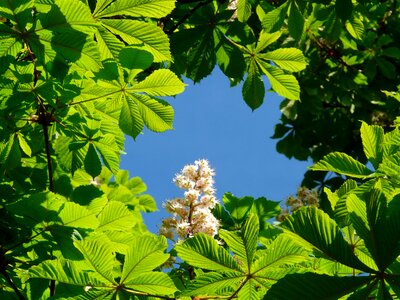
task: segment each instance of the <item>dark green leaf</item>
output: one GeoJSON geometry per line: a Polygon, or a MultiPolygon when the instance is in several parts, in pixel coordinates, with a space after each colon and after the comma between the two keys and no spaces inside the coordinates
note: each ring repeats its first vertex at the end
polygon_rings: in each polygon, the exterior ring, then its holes
{"type": "Polygon", "coordinates": [[[288,22],[288,27],[290,35],[296,40],[300,39],[303,33],[304,27],[304,18],[300,11],[298,6],[297,5],[296,1],[292,1],[291,5],[290,6],[290,10],[288,22]]]}
{"type": "Polygon", "coordinates": [[[242,94],[244,99],[246,103],[253,111],[259,107],[260,107],[263,102],[265,94],[265,87],[260,75],[257,70],[257,67],[254,62],[252,62],[248,71],[249,73],[243,85],[242,94]]]}
{"type": "Polygon", "coordinates": [[[309,300],[332,299],[333,300],[338,299],[348,294],[362,286],[369,283],[372,279],[368,276],[364,277],[337,277],[321,274],[306,273],[304,274],[291,274],[280,280],[275,284],[272,287],[267,293],[266,298],[270,297],[273,299],[286,299],[290,300],[294,299],[309,300]]]}
{"type": "Polygon", "coordinates": [[[101,168],[102,168],[100,159],[97,153],[95,148],[92,143],[91,144],[90,142],[88,151],[85,157],[84,162],[85,171],[94,178],[94,177],[98,176],[101,172],[101,168]]]}
{"type": "Polygon", "coordinates": [[[222,199],[226,209],[227,209],[231,216],[235,221],[237,224],[241,224],[247,216],[253,206],[254,200],[252,197],[248,197],[238,198],[233,195],[234,194],[229,193],[225,193],[222,199]]]}
{"type": "Polygon", "coordinates": [[[335,10],[337,15],[343,22],[349,19],[352,14],[353,10],[353,5],[352,0],[336,0],[335,5],[335,10]]]}

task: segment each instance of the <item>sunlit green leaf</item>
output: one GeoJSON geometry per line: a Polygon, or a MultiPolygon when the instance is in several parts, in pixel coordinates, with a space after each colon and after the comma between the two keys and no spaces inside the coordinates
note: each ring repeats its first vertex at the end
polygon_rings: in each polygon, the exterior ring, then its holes
{"type": "Polygon", "coordinates": [[[149,272],[145,273],[135,274],[128,280],[130,281],[125,283],[125,287],[131,290],[133,290],[154,295],[171,295],[178,290],[177,289],[173,281],[167,274],[159,272],[149,272]]]}
{"type": "Polygon", "coordinates": [[[259,61],[258,65],[262,71],[262,72],[266,74],[271,84],[273,90],[280,95],[291,100],[300,100],[300,88],[298,82],[294,76],[289,74],[285,74],[281,69],[274,67],[266,63],[259,61]]]}
{"type": "Polygon", "coordinates": [[[282,225],[284,227],[295,233],[313,245],[327,257],[354,268],[370,272],[373,270],[361,263],[352,251],[350,245],[345,241],[339,228],[335,222],[324,212],[314,207],[308,207],[300,209],[286,219],[282,225]]]}
{"type": "Polygon", "coordinates": [[[219,246],[213,238],[207,235],[200,233],[182,243],[175,246],[175,248],[178,253],[179,257],[196,267],[204,268],[210,270],[224,272],[241,271],[241,269],[237,262],[232,258],[226,250],[219,246]]]}
{"type": "Polygon", "coordinates": [[[135,282],[135,277],[139,274],[146,274],[162,264],[169,258],[169,254],[164,253],[167,245],[164,237],[157,237],[146,235],[143,236],[139,237],[133,241],[126,255],[125,262],[122,272],[121,278],[121,282],[129,284],[135,282]]]}
{"type": "Polygon", "coordinates": [[[98,239],[96,240],[87,240],[81,241],[75,240],[74,243],[75,247],[82,253],[85,259],[85,263],[92,269],[101,280],[107,282],[111,283],[115,283],[112,271],[115,264],[114,255],[111,250],[107,243],[98,239]]]}
{"type": "Polygon", "coordinates": [[[259,228],[258,219],[253,213],[246,221],[241,230],[237,232],[224,231],[220,231],[219,234],[224,240],[232,251],[237,255],[237,259],[241,261],[241,263],[247,271],[251,271],[251,265],[253,261],[257,245],[258,239],[258,234],[259,228]]]}
{"type": "Polygon", "coordinates": [[[86,270],[82,268],[82,263],[63,259],[57,260],[50,260],[44,261],[38,265],[34,266],[29,269],[29,278],[44,278],[59,281],[57,282],[64,283],[74,285],[78,285],[83,287],[88,286],[100,286],[106,288],[108,281],[100,280],[93,273],[86,270]]]}
{"type": "Polygon", "coordinates": [[[264,53],[259,55],[259,57],[266,60],[270,60],[283,69],[288,71],[295,72],[303,70],[307,65],[307,63],[303,54],[299,49],[293,48],[282,48],[270,52],[264,53]]]}
{"type": "Polygon", "coordinates": [[[152,24],[134,20],[120,19],[103,19],[102,23],[104,27],[114,34],[118,36],[129,45],[133,45],[140,46],[140,48],[149,52],[154,56],[154,61],[158,62],[171,60],[171,56],[169,50],[169,42],[167,37],[160,28],[152,24]]]}
{"type": "Polygon", "coordinates": [[[77,204],[72,202],[66,202],[59,213],[59,216],[63,225],[66,226],[82,228],[89,228],[93,229],[97,227],[99,223],[96,217],[94,212],[89,210],[88,209],[77,204]]]}
{"type": "Polygon", "coordinates": [[[135,223],[135,218],[134,216],[123,203],[116,201],[110,201],[98,215],[99,225],[98,229],[102,231],[117,230],[123,230],[128,228],[132,228],[135,223]]]}
{"type": "Polygon", "coordinates": [[[345,153],[333,152],[324,157],[324,158],[310,168],[311,170],[320,171],[330,171],[335,172],[352,177],[359,178],[364,178],[372,173],[366,166],[357,161],[353,158],[345,153]]]}
{"type": "Polygon", "coordinates": [[[109,6],[97,14],[96,17],[108,17],[120,15],[125,15],[135,17],[147,17],[160,18],[165,16],[173,10],[175,1],[173,0],[116,0],[109,6]]]}
{"type": "Polygon", "coordinates": [[[368,160],[371,161],[375,168],[377,168],[379,163],[382,158],[382,147],[384,132],[382,128],[378,126],[374,125],[369,125],[363,122],[361,128],[361,135],[363,146],[364,152],[368,160]]]}
{"type": "Polygon", "coordinates": [[[143,92],[149,95],[154,96],[170,96],[178,94],[183,92],[184,88],[184,84],[174,73],[169,70],[165,69],[160,69],[162,70],[157,70],[151,74],[142,81],[132,86],[131,91],[138,92],[143,92]]]}

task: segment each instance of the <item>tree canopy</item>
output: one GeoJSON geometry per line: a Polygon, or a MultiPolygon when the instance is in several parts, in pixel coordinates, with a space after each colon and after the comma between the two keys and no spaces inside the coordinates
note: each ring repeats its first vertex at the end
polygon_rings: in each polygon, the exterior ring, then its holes
{"type": "Polygon", "coordinates": [[[0,0],[0,285],[1,299],[375,299],[397,299],[400,295],[400,132],[399,126],[400,76],[400,34],[399,1],[325,0],[176,0],[0,0]],[[132,177],[118,166],[126,137],[140,142],[140,134],[145,127],[156,133],[172,129],[174,109],[163,97],[184,93],[183,77],[198,83],[216,67],[220,68],[233,87],[242,82],[242,98],[251,111],[258,109],[271,91],[282,96],[280,123],[275,126],[278,153],[301,160],[311,159],[315,163],[305,176],[297,197],[288,199],[286,208],[265,198],[238,197],[226,192],[220,204],[215,196],[212,166],[203,160],[184,167],[174,180],[185,196],[168,202],[166,208],[173,216],[163,221],[160,234],[150,233],[143,223],[142,214],[155,211],[157,206],[140,177],[132,177]]]}

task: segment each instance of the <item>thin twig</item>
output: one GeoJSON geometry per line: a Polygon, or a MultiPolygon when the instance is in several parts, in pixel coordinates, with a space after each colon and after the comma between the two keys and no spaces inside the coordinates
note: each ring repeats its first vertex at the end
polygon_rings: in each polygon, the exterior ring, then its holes
{"type": "Polygon", "coordinates": [[[41,106],[41,112],[43,120],[41,123],[42,125],[44,137],[45,146],[47,161],[48,172],[49,180],[49,189],[52,193],[53,192],[55,191],[54,187],[53,168],[51,156],[51,148],[48,130],[48,124],[49,126],[47,119],[46,112],[43,106],[41,106]]]}
{"type": "Polygon", "coordinates": [[[173,27],[168,30],[166,30],[166,34],[170,35],[171,34],[181,25],[197,10],[203,6],[204,6],[212,2],[214,0],[206,0],[208,1],[200,2],[186,13],[173,27]]]}
{"type": "MultiPolygon", "coordinates": [[[[49,190],[54,193],[55,191],[54,184],[53,171],[53,167],[51,155],[51,146],[49,137],[48,128],[50,121],[44,106],[41,103],[40,108],[40,122],[42,126],[43,130],[45,146],[47,162],[48,173],[49,181],[49,190]]],[[[50,297],[54,296],[55,294],[56,284],[55,280],[51,280],[50,283],[49,287],[50,291],[50,297]]]]}
{"type": "Polygon", "coordinates": [[[8,274],[5,269],[2,268],[0,272],[4,277],[13,290],[20,300],[24,300],[26,299],[24,295],[20,292],[18,288],[14,283],[11,278],[8,274]]]}

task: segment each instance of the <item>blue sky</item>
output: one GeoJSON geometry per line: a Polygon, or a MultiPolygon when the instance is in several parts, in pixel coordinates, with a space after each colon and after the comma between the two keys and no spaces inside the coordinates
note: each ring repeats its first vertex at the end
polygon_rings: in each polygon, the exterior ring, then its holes
{"type": "Polygon", "coordinates": [[[162,207],[162,202],[183,195],[183,191],[178,189],[171,180],[186,164],[192,164],[195,160],[205,158],[216,171],[215,179],[218,199],[226,192],[230,192],[239,197],[245,196],[262,197],[276,201],[284,200],[288,196],[295,193],[310,162],[300,162],[286,157],[276,152],[276,141],[270,138],[280,117],[279,105],[281,100],[276,94],[267,92],[263,105],[253,113],[241,97],[241,86],[231,88],[228,79],[216,68],[211,75],[195,85],[189,81],[184,93],[168,100],[175,110],[174,130],[162,133],[154,133],[147,130],[135,140],[127,136],[126,147],[127,154],[122,157],[121,168],[129,170],[131,176],[140,176],[148,187],[148,192],[156,199],[159,211],[155,213],[145,214],[145,221],[150,231],[156,232],[162,218],[167,216],[162,207]]]}

